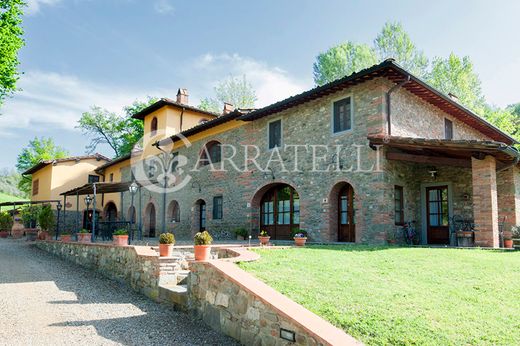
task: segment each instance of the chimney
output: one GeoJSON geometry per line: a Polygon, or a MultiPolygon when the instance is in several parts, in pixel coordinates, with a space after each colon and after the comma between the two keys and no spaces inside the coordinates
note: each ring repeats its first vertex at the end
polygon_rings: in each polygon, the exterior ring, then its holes
{"type": "Polygon", "coordinates": [[[232,104],[224,102],[223,115],[229,114],[230,112],[234,111],[234,106],[232,104]]]}
{"type": "Polygon", "coordinates": [[[184,88],[180,88],[178,89],[177,98],[177,103],[188,105],[188,90],[184,88]]]}

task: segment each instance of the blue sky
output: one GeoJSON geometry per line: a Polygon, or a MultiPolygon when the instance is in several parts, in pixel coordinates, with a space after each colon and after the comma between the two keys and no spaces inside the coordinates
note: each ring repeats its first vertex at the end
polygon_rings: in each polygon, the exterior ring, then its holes
{"type": "MultiPolygon", "coordinates": [[[[257,91],[257,106],[263,106],[312,87],[312,66],[316,54],[345,40],[370,44],[386,21],[400,21],[416,43],[429,57],[446,56],[451,52],[471,57],[481,78],[484,93],[488,101],[500,106],[520,101],[518,82],[520,78],[520,46],[518,42],[520,1],[351,1],[187,1],[165,0],[29,0],[28,14],[24,19],[26,45],[21,52],[21,69],[24,73],[19,84],[22,89],[1,108],[0,125],[0,167],[13,167],[18,153],[34,136],[50,136],[73,154],[83,154],[88,140],[74,127],[81,114],[94,104],[117,112],[137,98],[144,99],[148,96],[174,97],[178,87],[189,88],[190,104],[197,105],[201,97],[212,96],[214,84],[230,75],[246,75],[257,91]]],[[[100,152],[111,155],[107,148],[100,148],[100,152]]]]}

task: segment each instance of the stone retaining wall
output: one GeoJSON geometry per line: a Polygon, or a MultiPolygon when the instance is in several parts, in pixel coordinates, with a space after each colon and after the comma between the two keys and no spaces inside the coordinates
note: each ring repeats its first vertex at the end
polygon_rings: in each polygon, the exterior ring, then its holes
{"type": "Polygon", "coordinates": [[[93,269],[114,280],[127,283],[135,290],[159,302],[159,285],[164,281],[175,282],[177,273],[183,270],[187,270],[188,265],[186,260],[187,254],[184,250],[176,252],[174,257],[160,258],[155,250],[148,246],[115,246],[108,244],[87,243],[87,244],[73,242],[67,243],[56,241],[39,241],[35,243],[37,247],[72,262],[87,268],[93,269]]]}
{"type": "Polygon", "coordinates": [[[358,341],[262,282],[242,270],[230,261],[213,260],[208,262],[190,262],[190,274],[188,285],[190,308],[212,328],[236,339],[245,345],[360,345],[358,341]],[[282,334],[289,338],[294,337],[294,341],[283,339],[282,334]]]}

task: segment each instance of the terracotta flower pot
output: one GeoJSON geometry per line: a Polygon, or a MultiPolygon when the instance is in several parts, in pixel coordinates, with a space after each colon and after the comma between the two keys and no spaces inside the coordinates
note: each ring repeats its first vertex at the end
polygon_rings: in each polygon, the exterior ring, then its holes
{"type": "Polygon", "coordinates": [[[511,239],[504,239],[504,247],[507,248],[513,248],[513,240],[511,239]]]}
{"type": "Polygon", "coordinates": [[[113,235],[113,245],[118,246],[124,246],[128,245],[128,235],[113,235]]]}
{"type": "Polygon", "coordinates": [[[394,239],[387,239],[388,244],[395,244],[396,242],[396,240],[394,239]]]}
{"type": "Polygon", "coordinates": [[[295,237],[293,238],[295,242],[296,247],[297,246],[304,246],[306,242],[307,238],[308,237],[295,237]]]}
{"type": "Polygon", "coordinates": [[[9,234],[7,231],[0,231],[0,238],[7,238],[9,234]]]}
{"type": "Polygon", "coordinates": [[[49,232],[47,231],[40,231],[38,234],[38,240],[50,240],[48,239],[49,237],[49,232]]]}
{"type": "Polygon", "coordinates": [[[71,235],[61,235],[60,238],[61,241],[64,242],[71,242],[71,235]]]}
{"type": "Polygon", "coordinates": [[[211,246],[209,245],[195,245],[194,248],[195,256],[195,260],[202,261],[206,261],[210,259],[210,254],[211,246]]]}
{"type": "Polygon", "coordinates": [[[259,239],[261,244],[263,245],[267,245],[269,243],[270,237],[271,236],[258,236],[258,240],[259,239]]]}
{"type": "Polygon", "coordinates": [[[24,234],[24,230],[22,229],[13,229],[11,233],[13,238],[15,239],[19,239],[22,238],[23,234],[24,234]]]}
{"type": "Polygon", "coordinates": [[[172,256],[173,248],[173,244],[159,244],[159,251],[160,257],[170,257],[172,256]]]}
{"type": "Polygon", "coordinates": [[[91,241],[91,239],[92,233],[78,233],[77,235],[78,239],[78,242],[85,243],[90,243],[91,241]]]}

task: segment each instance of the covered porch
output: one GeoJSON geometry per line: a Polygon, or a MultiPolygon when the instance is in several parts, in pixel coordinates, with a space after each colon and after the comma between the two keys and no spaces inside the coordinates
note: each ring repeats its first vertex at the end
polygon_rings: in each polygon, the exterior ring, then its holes
{"type": "Polygon", "coordinates": [[[468,140],[444,140],[390,136],[386,137],[369,137],[370,146],[381,146],[386,160],[385,171],[389,177],[389,186],[393,185],[397,194],[403,194],[396,201],[395,213],[396,227],[400,227],[406,221],[415,221],[421,244],[461,246],[503,247],[503,239],[511,236],[511,227],[520,224],[520,172],[518,164],[520,155],[516,149],[499,142],[468,140]]]}

